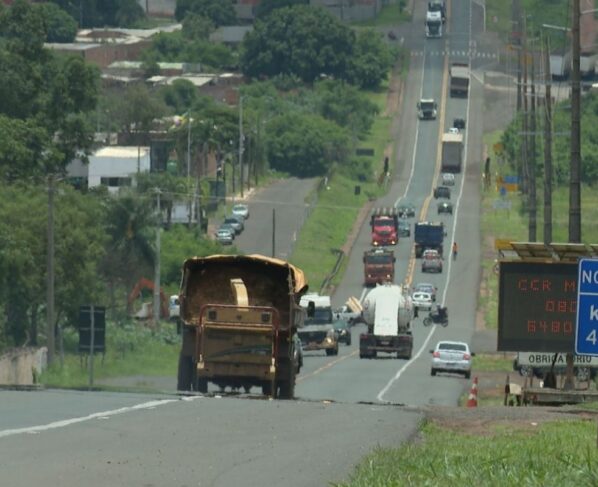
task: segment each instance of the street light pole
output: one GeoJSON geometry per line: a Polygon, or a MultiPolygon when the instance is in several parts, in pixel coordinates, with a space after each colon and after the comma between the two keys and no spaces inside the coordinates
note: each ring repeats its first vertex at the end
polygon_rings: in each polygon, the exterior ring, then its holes
{"type": "Polygon", "coordinates": [[[160,278],[160,259],[161,243],[160,236],[162,223],[161,204],[160,198],[161,192],[159,188],[156,188],[157,204],[157,217],[156,240],[156,253],[154,267],[155,272],[154,277],[153,304],[153,317],[154,325],[158,330],[160,327],[161,308],[160,295],[160,285],[161,287],[160,278]]]}
{"type": "Polygon", "coordinates": [[[581,243],[581,191],[580,184],[581,162],[581,144],[580,129],[581,107],[580,58],[580,0],[573,0],[572,31],[572,52],[571,91],[571,151],[570,174],[569,215],[569,242],[576,243],[581,243]]]}

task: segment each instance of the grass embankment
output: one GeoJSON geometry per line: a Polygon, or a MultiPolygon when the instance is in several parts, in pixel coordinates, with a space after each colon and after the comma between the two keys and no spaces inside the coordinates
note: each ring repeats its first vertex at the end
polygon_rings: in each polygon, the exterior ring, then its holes
{"type": "Polygon", "coordinates": [[[595,426],[587,421],[558,422],[541,424],[529,421],[515,426],[511,424],[491,427],[485,425],[469,432],[460,424],[458,431],[428,423],[422,430],[422,441],[396,449],[379,449],[365,459],[356,469],[349,482],[339,485],[354,487],[431,486],[436,485],[451,486],[472,485],[497,486],[541,486],[594,485],[598,484],[598,451],[595,446],[596,439],[595,426]]]}
{"type": "MultiPolygon", "coordinates": [[[[94,384],[111,377],[143,375],[144,376],[167,376],[176,377],[180,339],[176,333],[175,325],[171,323],[163,323],[160,332],[153,331],[139,323],[131,323],[123,325],[108,323],[106,331],[106,353],[102,361],[102,354],[96,354],[94,362],[94,384]]],[[[76,354],[78,336],[73,330],[65,332],[64,344],[65,350],[64,366],[61,367],[57,356],[56,363],[40,376],[39,382],[49,387],[72,388],[84,388],[88,386],[89,380],[89,373],[86,361],[88,356],[76,354]]]]}
{"type": "Polygon", "coordinates": [[[393,27],[397,26],[399,22],[410,22],[413,13],[406,9],[408,1],[406,0],[394,0],[383,6],[379,14],[375,18],[364,21],[351,23],[353,26],[362,27],[393,27]]]}
{"type": "MultiPolygon", "coordinates": [[[[292,256],[291,261],[305,272],[312,290],[319,291],[321,283],[333,268],[338,257],[334,250],[339,249],[344,245],[362,206],[371,198],[376,198],[384,192],[384,188],[378,185],[375,179],[383,169],[384,151],[392,141],[390,130],[392,115],[384,115],[388,88],[388,84],[383,84],[378,91],[368,93],[368,98],[379,107],[379,113],[367,138],[360,143],[360,147],[374,149],[374,155],[368,158],[370,162],[373,176],[370,181],[360,182],[348,176],[342,168],[336,170],[324,189],[320,191],[316,205],[301,231],[292,256]],[[360,195],[355,195],[355,186],[360,186],[360,195]]],[[[333,286],[342,276],[343,267],[332,282],[333,286]]]]}

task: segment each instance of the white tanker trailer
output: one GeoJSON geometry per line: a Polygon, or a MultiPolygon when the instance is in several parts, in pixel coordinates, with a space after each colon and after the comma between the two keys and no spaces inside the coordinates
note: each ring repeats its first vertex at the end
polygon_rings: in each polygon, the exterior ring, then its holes
{"type": "Polygon", "coordinates": [[[396,353],[398,358],[410,359],[412,354],[413,340],[410,326],[414,315],[414,308],[409,294],[399,285],[387,283],[378,286],[370,291],[365,298],[363,304],[363,318],[368,328],[368,332],[360,335],[360,358],[375,358],[378,352],[396,353]]]}

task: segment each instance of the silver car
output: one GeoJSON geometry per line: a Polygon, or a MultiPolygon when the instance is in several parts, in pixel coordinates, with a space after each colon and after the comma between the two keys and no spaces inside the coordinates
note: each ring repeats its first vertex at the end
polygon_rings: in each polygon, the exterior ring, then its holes
{"type": "Polygon", "coordinates": [[[249,218],[249,210],[248,205],[244,204],[235,204],[232,209],[232,213],[233,215],[242,217],[245,220],[249,218]]]}
{"type": "Polygon", "coordinates": [[[429,350],[432,354],[431,375],[434,376],[439,372],[463,374],[466,378],[470,378],[471,374],[471,370],[472,358],[475,354],[471,352],[468,344],[464,342],[444,341],[440,341],[433,350],[429,350]]]}
{"type": "Polygon", "coordinates": [[[442,259],[437,251],[430,250],[426,250],[422,257],[421,272],[432,272],[441,273],[443,269],[443,264],[442,259]]]}
{"type": "Polygon", "coordinates": [[[224,245],[232,245],[234,239],[234,235],[229,229],[225,228],[220,228],[216,233],[216,240],[220,243],[224,245]]]}

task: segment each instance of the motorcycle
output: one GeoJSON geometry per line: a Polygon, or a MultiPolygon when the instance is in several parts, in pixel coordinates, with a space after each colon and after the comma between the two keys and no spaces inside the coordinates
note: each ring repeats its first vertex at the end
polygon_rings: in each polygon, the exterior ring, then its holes
{"type": "Polygon", "coordinates": [[[424,318],[423,322],[424,326],[429,326],[434,323],[435,324],[439,324],[445,328],[448,324],[448,316],[441,318],[438,312],[437,311],[435,312],[431,311],[428,316],[424,318]]]}

